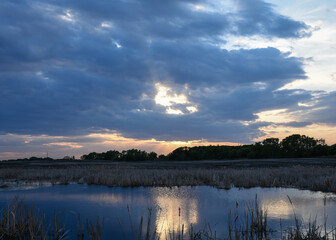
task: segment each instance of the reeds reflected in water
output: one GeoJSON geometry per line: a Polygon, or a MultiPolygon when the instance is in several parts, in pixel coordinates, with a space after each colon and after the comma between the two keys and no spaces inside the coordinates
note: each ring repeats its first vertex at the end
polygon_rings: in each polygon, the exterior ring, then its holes
{"type": "MultiPolygon", "coordinates": [[[[336,240],[336,228],[326,229],[327,215],[325,214],[325,222],[321,225],[317,225],[315,220],[305,223],[296,216],[292,200],[288,197],[288,200],[292,206],[294,223],[291,227],[283,228],[281,218],[279,221],[279,228],[273,230],[268,223],[269,219],[267,209],[263,209],[257,198],[253,204],[249,204],[245,209],[245,214],[238,214],[237,208],[242,207],[236,201],[236,207],[230,211],[227,217],[229,219],[225,235],[220,236],[213,226],[208,225],[201,229],[196,229],[192,223],[186,225],[183,221],[176,223],[177,227],[172,228],[168,227],[162,232],[153,217],[153,211],[149,207],[147,216],[135,220],[132,217],[131,207],[128,206],[129,222],[129,226],[119,226],[124,229],[123,239],[152,240],[164,239],[169,240],[178,240],[187,239],[191,240],[204,239],[222,239],[233,240],[268,239],[299,240],[336,240]]],[[[31,205],[26,205],[16,197],[15,199],[5,205],[0,212],[0,239],[34,239],[49,240],[69,239],[69,231],[77,231],[77,240],[92,239],[92,240],[111,239],[115,238],[112,236],[104,236],[104,219],[99,219],[95,222],[87,220],[82,221],[78,216],[78,222],[77,229],[67,229],[64,223],[64,219],[55,213],[51,219],[46,218],[45,213],[31,205]]],[[[181,217],[181,208],[175,209],[181,217]]]]}

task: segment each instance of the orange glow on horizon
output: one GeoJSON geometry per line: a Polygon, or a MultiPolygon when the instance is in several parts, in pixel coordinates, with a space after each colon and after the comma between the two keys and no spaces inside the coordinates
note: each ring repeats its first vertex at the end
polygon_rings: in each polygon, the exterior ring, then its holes
{"type": "Polygon", "coordinates": [[[328,145],[332,145],[336,143],[336,126],[332,126],[323,124],[313,124],[308,126],[300,128],[289,127],[283,126],[275,126],[273,125],[261,128],[266,134],[266,136],[255,138],[254,141],[260,141],[266,138],[272,137],[276,137],[277,138],[282,139],[293,134],[297,134],[306,135],[312,137],[316,139],[325,139],[328,145]]]}
{"type": "Polygon", "coordinates": [[[239,145],[239,143],[227,142],[212,142],[205,140],[178,141],[167,141],[157,140],[153,138],[146,140],[140,140],[132,138],[128,138],[124,137],[120,134],[116,133],[95,133],[87,135],[88,137],[95,138],[102,138],[102,144],[110,147],[107,149],[123,150],[133,148],[137,148],[143,150],[156,152],[158,154],[167,154],[171,152],[175,149],[179,147],[185,147],[183,146],[190,147],[198,146],[217,145],[239,145]]]}
{"type": "MultiPolygon", "coordinates": [[[[62,158],[65,156],[75,156],[78,158],[84,154],[92,152],[105,152],[109,150],[116,150],[120,151],[134,148],[149,152],[154,151],[159,155],[164,154],[166,155],[179,147],[189,147],[215,145],[227,145],[236,146],[243,143],[231,142],[215,142],[204,139],[185,141],[175,141],[177,140],[168,141],[158,140],[153,138],[144,140],[133,138],[128,138],[115,131],[106,130],[102,133],[94,133],[83,136],[59,136],[37,135],[26,135],[8,134],[4,136],[19,141],[23,143],[13,151],[9,148],[1,148],[4,150],[0,154],[0,159],[8,159],[29,158],[33,156],[40,157],[46,157],[48,151],[51,158],[62,158]],[[43,142],[38,144],[35,142],[43,142]]],[[[254,138],[253,141],[256,142],[261,141],[267,138],[274,137],[282,139],[293,134],[307,135],[316,139],[325,139],[328,145],[332,145],[336,143],[336,126],[321,124],[314,124],[301,128],[282,126],[275,124],[260,128],[266,135],[254,138]]],[[[270,114],[266,114],[269,118],[274,112],[270,114]]]]}
{"type": "Polygon", "coordinates": [[[62,146],[72,148],[81,148],[84,146],[73,142],[55,142],[51,143],[47,143],[42,145],[49,146],[62,146]]]}

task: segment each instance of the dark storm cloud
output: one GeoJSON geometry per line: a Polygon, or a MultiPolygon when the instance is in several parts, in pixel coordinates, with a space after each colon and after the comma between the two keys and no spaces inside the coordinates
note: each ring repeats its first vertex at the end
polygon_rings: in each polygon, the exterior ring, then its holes
{"type": "Polygon", "coordinates": [[[301,37],[308,26],[302,23],[276,13],[269,4],[256,0],[252,6],[249,1],[239,1],[237,11],[227,13],[195,10],[194,4],[202,4],[211,9],[214,3],[205,1],[156,1],[152,0],[140,1],[87,1],[58,0],[46,1],[12,1],[2,0],[0,4],[0,133],[67,135],[84,135],[102,128],[118,131],[125,136],[144,139],[173,140],[207,139],[217,141],[247,141],[253,137],[262,135],[260,123],[247,125],[241,122],[255,120],[258,111],[290,107],[301,101],[308,101],[311,97],[307,91],[296,95],[291,91],[274,91],[283,85],[296,79],[304,79],[303,62],[300,58],[291,57],[275,48],[266,48],[228,51],[219,47],[228,34],[245,35],[261,35],[270,38],[278,37],[285,38],[301,37]],[[199,111],[192,114],[185,110],[186,104],[171,106],[183,108],[184,115],[167,115],[165,107],[155,104],[155,82],[162,82],[187,96],[192,105],[196,105],[199,111]],[[187,84],[188,90],[183,89],[187,84]]]}
{"type": "Polygon", "coordinates": [[[234,141],[245,142],[257,136],[261,136],[262,132],[258,129],[262,126],[268,125],[270,123],[259,123],[248,125],[244,125],[238,122],[226,120],[214,120],[213,116],[203,115],[199,114],[195,115],[186,115],[182,116],[148,113],[142,113],[140,114],[129,115],[126,122],[118,121],[116,124],[125,137],[131,137],[143,139],[149,139],[154,138],[158,140],[164,140],[171,141],[178,140],[185,141],[193,139],[209,139],[213,141],[234,141]]]}
{"type": "Polygon", "coordinates": [[[310,29],[305,23],[294,20],[274,12],[272,5],[259,0],[250,0],[228,1],[237,7],[237,12],[221,13],[199,11],[195,11],[194,6],[200,5],[218,8],[212,1],[196,0],[197,1],[187,0],[157,1],[153,0],[139,1],[115,1],[103,0],[98,2],[94,2],[87,0],[83,0],[80,4],[76,1],[63,0],[59,1],[46,1],[60,7],[72,9],[82,14],[83,17],[93,20],[109,20],[115,22],[117,27],[129,31],[129,30],[152,37],[158,36],[170,39],[175,38],[196,36],[200,37],[213,36],[225,33],[231,33],[239,35],[257,35],[261,34],[270,37],[291,37],[293,38],[302,37],[303,31],[310,29]]]}
{"type": "Polygon", "coordinates": [[[262,82],[272,86],[275,89],[295,79],[301,79],[305,78],[301,60],[293,57],[288,57],[275,48],[269,48],[246,50],[242,49],[238,50],[229,51],[210,46],[200,43],[179,43],[175,44],[161,41],[151,46],[151,59],[155,59],[151,63],[153,70],[156,74],[164,79],[172,76],[175,81],[182,84],[188,83],[192,88],[201,85],[209,86],[219,85],[231,88],[256,82],[262,82]]]}
{"type": "Polygon", "coordinates": [[[201,106],[201,112],[214,116],[212,118],[217,120],[224,119],[235,121],[252,121],[258,118],[255,114],[261,111],[265,111],[274,109],[291,108],[296,108],[298,102],[307,100],[311,98],[311,94],[309,92],[297,93],[293,90],[277,91],[271,91],[266,88],[261,88],[258,86],[249,86],[245,87],[241,87],[223,95],[224,90],[214,91],[210,96],[205,96],[201,106]]]}
{"type": "Polygon", "coordinates": [[[139,107],[138,101],[147,85],[137,81],[128,80],[126,84],[121,81],[115,81],[85,72],[77,71],[72,69],[58,68],[43,73],[43,75],[33,74],[1,74],[0,86],[1,90],[0,96],[2,100],[0,103],[0,107],[3,113],[0,117],[2,124],[1,130],[11,132],[16,132],[28,134],[33,133],[37,134],[44,133],[52,134],[56,135],[60,134],[69,134],[73,132],[79,133],[84,128],[90,128],[100,124],[105,115],[112,118],[119,112],[139,107]]]}
{"type": "Polygon", "coordinates": [[[240,6],[239,17],[236,23],[237,29],[237,34],[242,35],[260,34],[268,37],[270,36],[274,36],[282,38],[295,38],[309,35],[309,27],[305,23],[293,20],[285,16],[277,14],[272,8],[271,4],[261,1],[243,0],[239,0],[235,2],[240,6]]]}

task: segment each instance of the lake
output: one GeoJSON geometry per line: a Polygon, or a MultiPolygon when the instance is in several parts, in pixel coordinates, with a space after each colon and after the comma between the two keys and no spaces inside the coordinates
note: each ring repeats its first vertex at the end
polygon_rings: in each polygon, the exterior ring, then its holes
{"type": "Polygon", "coordinates": [[[316,220],[318,225],[323,224],[327,214],[327,226],[329,230],[336,222],[336,195],[295,189],[275,188],[259,188],[243,189],[233,188],[227,190],[204,186],[192,187],[143,187],[129,188],[97,186],[78,184],[60,185],[12,189],[0,189],[0,206],[11,200],[16,196],[42,210],[50,217],[56,212],[64,216],[66,227],[73,229],[69,234],[69,239],[75,238],[79,213],[81,218],[96,221],[97,217],[104,218],[104,229],[105,237],[112,236],[116,239],[130,239],[138,230],[141,217],[142,215],[146,224],[149,212],[148,208],[152,209],[152,227],[164,236],[169,231],[176,230],[184,224],[184,232],[188,231],[191,224],[195,230],[203,229],[211,227],[211,231],[216,231],[217,236],[227,236],[228,219],[230,211],[233,218],[238,215],[238,221],[243,221],[248,205],[254,205],[256,196],[261,206],[267,211],[269,223],[272,229],[279,229],[281,220],[283,228],[294,225],[294,211],[298,219],[306,223],[316,220]],[[289,202],[289,196],[293,204],[289,202]],[[130,217],[128,209],[128,205],[130,210],[130,217]]]}

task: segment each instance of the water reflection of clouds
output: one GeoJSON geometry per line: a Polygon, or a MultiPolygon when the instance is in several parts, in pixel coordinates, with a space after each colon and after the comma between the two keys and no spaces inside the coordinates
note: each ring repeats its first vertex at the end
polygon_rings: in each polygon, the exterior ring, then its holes
{"type": "Polygon", "coordinates": [[[0,185],[5,186],[7,187],[0,188],[0,192],[3,191],[9,191],[26,190],[30,190],[37,189],[42,187],[53,186],[51,185],[53,184],[48,181],[42,182],[44,181],[33,181],[29,182],[20,181],[16,182],[0,182],[0,185]]]}
{"type": "Polygon", "coordinates": [[[184,232],[188,231],[191,223],[196,229],[209,222],[216,230],[225,229],[227,225],[227,218],[230,209],[236,210],[243,217],[247,205],[254,205],[256,194],[262,207],[267,210],[269,219],[278,227],[279,219],[286,220],[287,224],[293,224],[293,209],[286,195],[291,198],[296,216],[305,223],[316,220],[318,225],[323,223],[324,210],[328,216],[328,224],[336,222],[335,208],[336,204],[336,194],[327,194],[326,206],[324,206],[324,193],[280,188],[261,188],[220,190],[209,187],[177,187],[167,188],[163,187],[143,188],[109,188],[105,187],[70,184],[66,186],[57,186],[40,188],[28,190],[5,190],[0,192],[0,203],[12,199],[17,195],[23,200],[49,206],[56,207],[61,211],[77,211],[88,216],[95,214],[95,212],[103,217],[115,214],[124,220],[124,225],[128,223],[128,218],[126,206],[130,205],[135,222],[141,216],[145,217],[147,208],[153,208],[152,222],[159,232],[163,235],[170,230],[176,230],[184,224],[184,232]],[[239,204],[239,208],[235,207],[236,200],[239,204]]]}
{"type": "Polygon", "coordinates": [[[192,195],[190,191],[187,191],[183,188],[178,188],[153,188],[151,192],[152,198],[154,203],[158,209],[155,213],[156,214],[155,219],[156,227],[159,234],[164,235],[171,231],[181,231],[182,225],[184,226],[184,232],[188,231],[189,226],[192,224],[194,225],[198,223],[199,215],[198,203],[198,199],[196,196],[192,195]]]}
{"type": "Polygon", "coordinates": [[[267,210],[268,216],[275,219],[294,219],[294,213],[301,221],[306,222],[313,222],[316,218],[317,222],[323,222],[324,212],[328,215],[328,209],[334,207],[335,203],[335,195],[319,193],[319,192],[302,191],[296,190],[292,195],[288,195],[291,200],[288,199],[287,195],[269,196],[265,196],[261,199],[261,203],[263,207],[267,210]],[[324,197],[326,197],[326,205],[324,205],[324,197]],[[291,205],[290,200],[292,203],[291,205]]]}
{"type": "Polygon", "coordinates": [[[96,195],[92,195],[88,196],[88,200],[102,204],[114,206],[123,206],[129,203],[135,202],[138,204],[146,204],[147,202],[147,198],[141,195],[139,196],[126,196],[123,194],[94,194],[96,195]]]}
{"type": "MultiPolygon", "coordinates": [[[[26,192],[19,194],[16,192],[7,192],[7,200],[11,200],[16,196],[20,196],[20,199],[32,201],[36,200],[43,201],[67,201],[71,202],[78,201],[85,201],[90,202],[104,206],[111,206],[116,207],[125,206],[129,203],[147,204],[147,198],[141,195],[137,196],[128,196],[124,194],[104,193],[84,194],[86,193],[57,193],[53,192],[53,193],[46,192],[40,193],[42,192],[26,192]]],[[[32,190],[37,188],[32,188],[30,189],[28,188],[24,190],[32,190]]]]}

